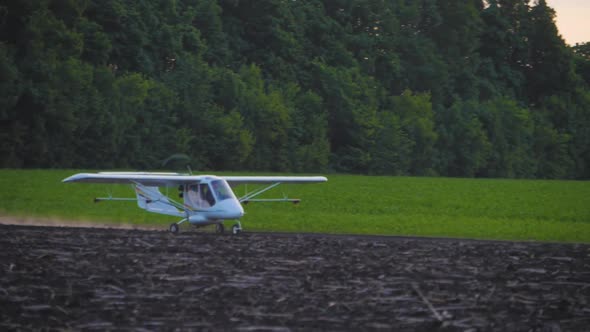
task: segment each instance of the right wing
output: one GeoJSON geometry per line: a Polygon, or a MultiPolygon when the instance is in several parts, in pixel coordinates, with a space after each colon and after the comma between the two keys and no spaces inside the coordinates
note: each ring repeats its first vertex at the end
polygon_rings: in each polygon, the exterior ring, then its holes
{"type": "Polygon", "coordinates": [[[299,203],[300,199],[290,199],[286,198],[272,199],[256,199],[254,198],[269,190],[276,187],[281,184],[305,184],[326,182],[328,178],[321,176],[223,176],[222,178],[232,187],[243,184],[267,184],[268,186],[253,192],[247,193],[243,196],[239,198],[239,202],[246,203],[255,201],[264,202],[290,202],[299,203]]]}
{"type": "Polygon", "coordinates": [[[226,180],[231,186],[235,185],[246,184],[272,184],[276,183],[287,184],[302,184],[317,183],[326,182],[328,178],[321,176],[219,176],[226,180]]]}

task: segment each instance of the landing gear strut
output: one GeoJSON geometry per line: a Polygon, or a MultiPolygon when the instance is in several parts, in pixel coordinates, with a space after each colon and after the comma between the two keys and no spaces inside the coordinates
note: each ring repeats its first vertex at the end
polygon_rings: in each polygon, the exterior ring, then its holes
{"type": "Polygon", "coordinates": [[[233,235],[237,235],[241,233],[242,231],[242,229],[240,221],[238,219],[237,223],[232,226],[231,230],[233,235]]]}
{"type": "Polygon", "coordinates": [[[223,223],[219,223],[217,224],[216,225],[216,233],[223,234],[225,230],[224,227],[223,223]]]}

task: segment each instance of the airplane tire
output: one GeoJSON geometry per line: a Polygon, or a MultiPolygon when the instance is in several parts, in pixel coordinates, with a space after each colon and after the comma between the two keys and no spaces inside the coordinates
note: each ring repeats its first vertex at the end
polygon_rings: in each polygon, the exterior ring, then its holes
{"type": "Polygon", "coordinates": [[[233,235],[237,235],[240,234],[241,230],[240,226],[236,224],[232,226],[232,233],[233,235]]]}
{"type": "Polygon", "coordinates": [[[225,226],[221,223],[217,224],[216,225],[216,233],[223,234],[225,230],[224,227],[225,226]]]}
{"type": "Polygon", "coordinates": [[[169,229],[172,234],[177,234],[179,232],[179,228],[178,224],[174,223],[170,225],[169,229]]]}

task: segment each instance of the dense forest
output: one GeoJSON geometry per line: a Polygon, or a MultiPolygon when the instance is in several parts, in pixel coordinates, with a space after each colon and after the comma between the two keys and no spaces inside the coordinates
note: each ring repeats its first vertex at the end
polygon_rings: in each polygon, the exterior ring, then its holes
{"type": "Polygon", "coordinates": [[[258,0],[1,0],[0,5],[0,167],[157,169],[172,154],[188,155],[193,169],[304,172],[328,171],[367,174],[590,179],[590,44],[567,46],[555,26],[555,12],[542,0],[258,0]]]}

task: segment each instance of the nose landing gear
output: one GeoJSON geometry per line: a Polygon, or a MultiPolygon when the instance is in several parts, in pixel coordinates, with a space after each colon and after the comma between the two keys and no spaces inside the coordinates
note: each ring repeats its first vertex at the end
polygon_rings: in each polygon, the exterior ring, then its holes
{"type": "Polygon", "coordinates": [[[239,220],[237,220],[237,223],[232,226],[232,234],[235,235],[239,235],[242,231],[242,229],[241,224],[239,220]]]}

